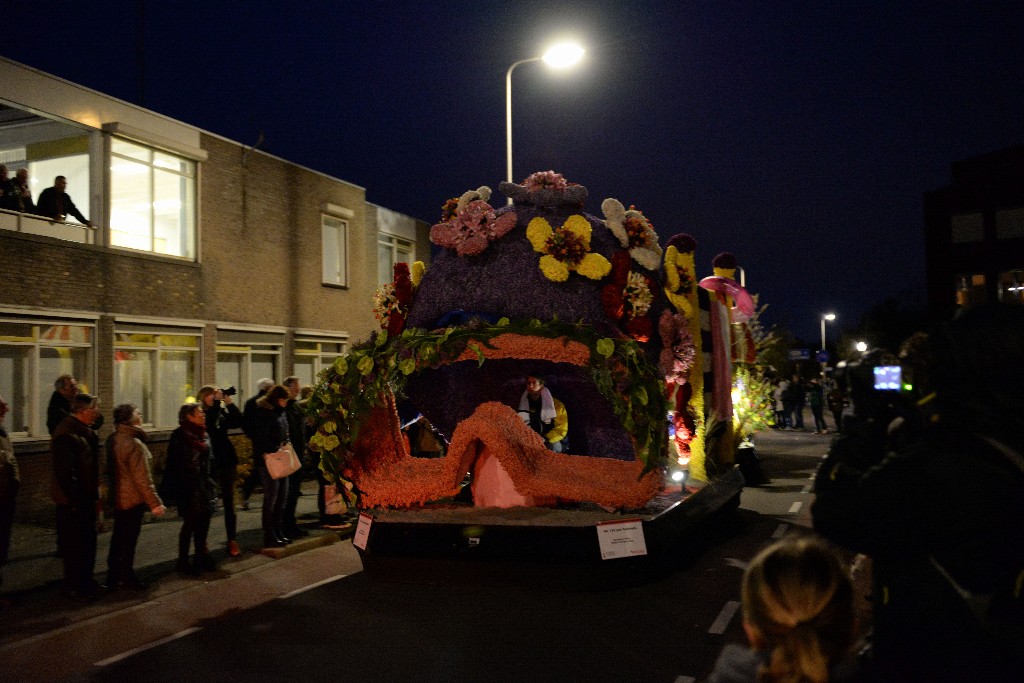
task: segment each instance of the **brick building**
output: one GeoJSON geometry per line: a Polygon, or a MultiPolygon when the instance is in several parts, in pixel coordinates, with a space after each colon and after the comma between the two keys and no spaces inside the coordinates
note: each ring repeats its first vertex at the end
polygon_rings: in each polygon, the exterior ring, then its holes
{"type": "Polygon", "coordinates": [[[924,216],[928,301],[931,314],[939,319],[946,317],[954,306],[966,306],[984,301],[1003,301],[1024,304],[1024,144],[952,163],[950,185],[927,193],[924,197],[924,216]]]}
{"type": "Polygon", "coordinates": [[[18,516],[29,520],[53,513],[48,497],[49,467],[46,409],[56,376],[72,373],[87,390],[98,395],[108,423],[112,406],[129,401],[141,406],[155,456],[159,457],[181,406],[202,384],[235,385],[242,399],[252,394],[258,378],[297,375],[307,384],[352,342],[366,338],[375,326],[370,306],[376,285],[390,279],[394,261],[429,260],[428,224],[366,202],[364,189],[0,57],[0,165],[29,169],[34,199],[59,174],[67,177],[67,192],[93,226],[49,220],[10,209],[0,213],[0,392],[12,407],[6,423],[24,473],[18,516]]]}

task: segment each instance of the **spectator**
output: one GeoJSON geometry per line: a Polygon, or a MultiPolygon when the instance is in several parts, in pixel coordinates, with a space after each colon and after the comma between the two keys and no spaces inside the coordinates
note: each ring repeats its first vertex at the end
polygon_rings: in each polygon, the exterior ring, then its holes
{"type": "Polygon", "coordinates": [[[827,434],[827,427],[824,418],[824,395],[822,386],[817,379],[813,379],[809,382],[806,393],[807,401],[811,409],[815,424],[815,434],[827,434]]]}
{"type": "MultiPolygon", "coordinates": [[[[287,418],[290,443],[299,461],[303,462],[307,444],[306,423],[304,411],[298,400],[301,389],[301,379],[295,375],[284,379],[283,386],[290,392],[285,410],[287,418]]],[[[308,532],[298,527],[295,513],[299,496],[301,495],[301,486],[304,474],[302,467],[288,477],[288,491],[283,516],[282,528],[283,534],[286,538],[293,539],[308,536],[308,532]]]]}
{"type": "MultiPolygon", "coordinates": [[[[0,395],[0,570],[6,563],[8,556],[17,493],[20,486],[20,477],[18,463],[15,457],[12,444],[3,426],[3,422],[9,410],[9,406],[0,395]]],[[[0,597],[0,606],[10,606],[11,602],[4,598],[0,597]]],[[[2,575],[0,575],[0,585],[2,585],[2,575]]]]}
{"type": "Polygon", "coordinates": [[[83,216],[65,190],[67,186],[67,182],[65,176],[56,176],[54,186],[44,189],[39,195],[36,207],[37,214],[56,221],[64,221],[68,215],[74,216],[79,222],[87,226],[92,226],[91,222],[83,216]]]}
{"type": "Polygon", "coordinates": [[[776,422],[776,428],[781,430],[787,428],[788,424],[789,412],[786,408],[785,398],[789,383],[787,380],[779,380],[773,392],[774,406],[776,422]]]}
{"type": "Polygon", "coordinates": [[[791,423],[794,430],[804,430],[804,424],[803,411],[806,400],[806,389],[802,379],[795,374],[789,388],[792,406],[792,413],[793,417],[791,423]]]}
{"type": "Polygon", "coordinates": [[[833,382],[827,397],[828,406],[835,423],[835,431],[838,432],[842,430],[843,420],[843,415],[845,404],[845,392],[839,382],[833,382]]]}
{"type": "Polygon", "coordinates": [[[7,166],[0,163],[0,209],[17,211],[17,195],[13,181],[9,176],[9,172],[7,166]]]}
{"type": "Polygon", "coordinates": [[[228,433],[230,429],[241,427],[243,420],[242,414],[234,403],[232,396],[224,394],[221,389],[213,386],[204,386],[198,391],[198,402],[203,405],[206,415],[206,427],[212,444],[215,479],[218,485],[223,505],[229,556],[236,557],[242,553],[237,541],[237,516],[234,502],[237,474],[238,456],[228,433]]]}
{"type": "Polygon", "coordinates": [[[35,213],[36,208],[33,202],[29,185],[29,175],[27,169],[23,168],[17,171],[14,179],[10,182],[8,194],[7,193],[9,206],[4,207],[23,213],[35,213]]]}
{"type": "Polygon", "coordinates": [[[147,435],[141,428],[142,412],[132,403],[118,405],[113,411],[115,430],[108,442],[108,467],[112,475],[111,485],[114,511],[114,525],[108,557],[107,585],[112,589],[120,587],[142,589],[146,587],[137,577],[134,570],[135,553],[144,513],[148,509],[154,516],[162,516],[166,509],[156,492],[151,471],[151,455],[146,445],[147,435]]]}
{"type": "Polygon", "coordinates": [[[850,378],[854,415],[848,416],[816,478],[816,499],[812,508],[814,527],[827,536],[873,558],[873,655],[880,679],[941,681],[1008,680],[1018,677],[1024,664],[1024,598],[1020,589],[1024,576],[1024,396],[1024,308],[1006,305],[983,305],[969,310],[928,337],[927,377],[915,376],[913,384],[935,390],[920,401],[872,390],[872,370],[867,362],[850,378]]]}
{"type": "Polygon", "coordinates": [[[546,447],[555,452],[563,452],[565,439],[568,432],[568,417],[563,403],[553,397],[542,378],[530,374],[526,379],[526,388],[521,397],[518,410],[519,414],[532,429],[542,436],[546,447]]]}
{"type": "Polygon", "coordinates": [[[78,393],[78,387],[76,379],[71,375],[66,374],[58,377],[54,383],[55,390],[51,396],[47,410],[47,426],[48,430],[51,436],[56,428],[71,413],[71,401],[78,393]]]}
{"type": "Polygon", "coordinates": [[[202,403],[186,403],[179,409],[179,427],[172,432],[167,448],[167,463],[161,488],[161,496],[177,505],[179,516],[184,520],[179,534],[177,571],[185,575],[198,576],[204,571],[212,571],[217,567],[207,549],[207,540],[212,513],[211,504],[216,500],[211,477],[211,443],[205,427],[206,418],[202,403]],[[189,564],[189,551],[193,541],[195,551],[193,563],[189,564]]]}
{"type": "Polygon", "coordinates": [[[707,683],[729,683],[822,682],[849,679],[854,670],[849,654],[855,631],[852,583],[845,566],[837,553],[824,543],[813,538],[789,538],[771,545],[756,556],[745,571],[742,584],[743,626],[752,649],[730,644],[724,648],[707,683]]]}
{"type": "MultiPolygon", "coordinates": [[[[257,414],[256,403],[275,383],[272,378],[263,378],[257,381],[257,393],[246,401],[243,411],[243,432],[252,440],[252,422],[257,414]]],[[[242,510],[249,510],[249,500],[253,492],[260,482],[259,475],[255,466],[254,459],[253,468],[243,484],[242,497],[242,510]]]]}
{"type": "Polygon", "coordinates": [[[252,433],[254,468],[258,473],[263,489],[262,523],[265,547],[280,547],[290,543],[291,539],[282,531],[284,511],[288,493],[288,478],[275,479],[271,477],[264,460],[264,454],[278,451],[282,446],[290,441],[288,419],[286,413],[290,392],[283,385],[274,385],[257,401],[251,425],[252,433]]]}
{"type": "Polygon", "coordinates": [[[63,557],[65,594],[89,600],[97,599],[97,590],[102,588],[93,578],[97,538],[97,503],[99,496],[99,439],[91,427],[99,415],[98,399],[88,394],[79,393],[71,401],[71,413],[54,430],[51,443],[51,452],[53,463],[52,498],[56,506],[58,542],[63,557]]]}

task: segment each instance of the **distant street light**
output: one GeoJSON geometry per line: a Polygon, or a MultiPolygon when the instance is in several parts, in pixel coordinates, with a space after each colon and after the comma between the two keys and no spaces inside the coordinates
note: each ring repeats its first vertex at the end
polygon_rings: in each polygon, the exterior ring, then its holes
{"type": "Polygon", "coordinates": [[[868,348],[867,342],[862,341],[858,341],[855,345],[855,349],[862,354],[866,352],[868,348]]]}
{"type": "Polygon", "coordinates": [[[833,313],[826,313],[821,318],[821,346],[820,348],[824,351],[826,348],[826,329],[825,325],[826,321],[830,322],[836,320],[836,315],[833,313]]]}
{"type": "MultiPolygon", "coordinates": [[[[575,64],[581,59],[585,51],[581,46],[571,43],[562,43],[551,47],[542,57],[532,57],[514,62],[508,69],[506,73],[506,131],[507,153],[507,181],[513,184],[512,137],[512,72],[518,66],[525,63],[543,60],[549,66],[557,69],[566,68],[575,64]]],[[[508,203],[512,204],[512,199],[508,198],[508,203]]]]}

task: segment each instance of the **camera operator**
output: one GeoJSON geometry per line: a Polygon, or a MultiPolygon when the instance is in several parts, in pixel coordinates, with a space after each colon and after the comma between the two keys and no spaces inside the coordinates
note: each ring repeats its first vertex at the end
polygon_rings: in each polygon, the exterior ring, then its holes
{"type": "Polygon", "coordinates": [[[1020,674],[1024,644],[1024,522],[1024,330],[1024,308],[988,304],[971,309],[928,337],[925,361],[913,378],[917,393],[932,392],[915,402],[889,392],[872,390],[867,383],[868,364],[850,370],[850,386],[855,411],[817,473],[812,513],[816,530],[853,550],[871,555],[874,562],[874,630],[872,640],[873,667],[879,680],[926,680],[930,681],[1003,680],[1020,674]]]}

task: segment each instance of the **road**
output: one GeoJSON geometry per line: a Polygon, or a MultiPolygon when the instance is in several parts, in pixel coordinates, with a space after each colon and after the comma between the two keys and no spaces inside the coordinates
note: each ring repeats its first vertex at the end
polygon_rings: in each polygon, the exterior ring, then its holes
{"type": "Polygon", "coordinates": [[[694,549],[673,574],[641,586],[601,592],[551,591],[524,579],[515,585],[468,581],[436,584],[382,582],[364,574],[350,541],[336,543],[196,586],[0,647],[5,680],[20,681],[258,681],[283,680],[332,681],[357,678],[363,681],[656,681],[685,683],[706,677],[724,643],[744,641],[739,619],[739,582],[744,566],[761,547],[784,534],[805,531],[809,524],[810,480],[828,445],[828,437],[806,433],[773,432],[758,439],[758,452],[772,483],[766,487],[744,490],[737,515],[694,549]]]}

